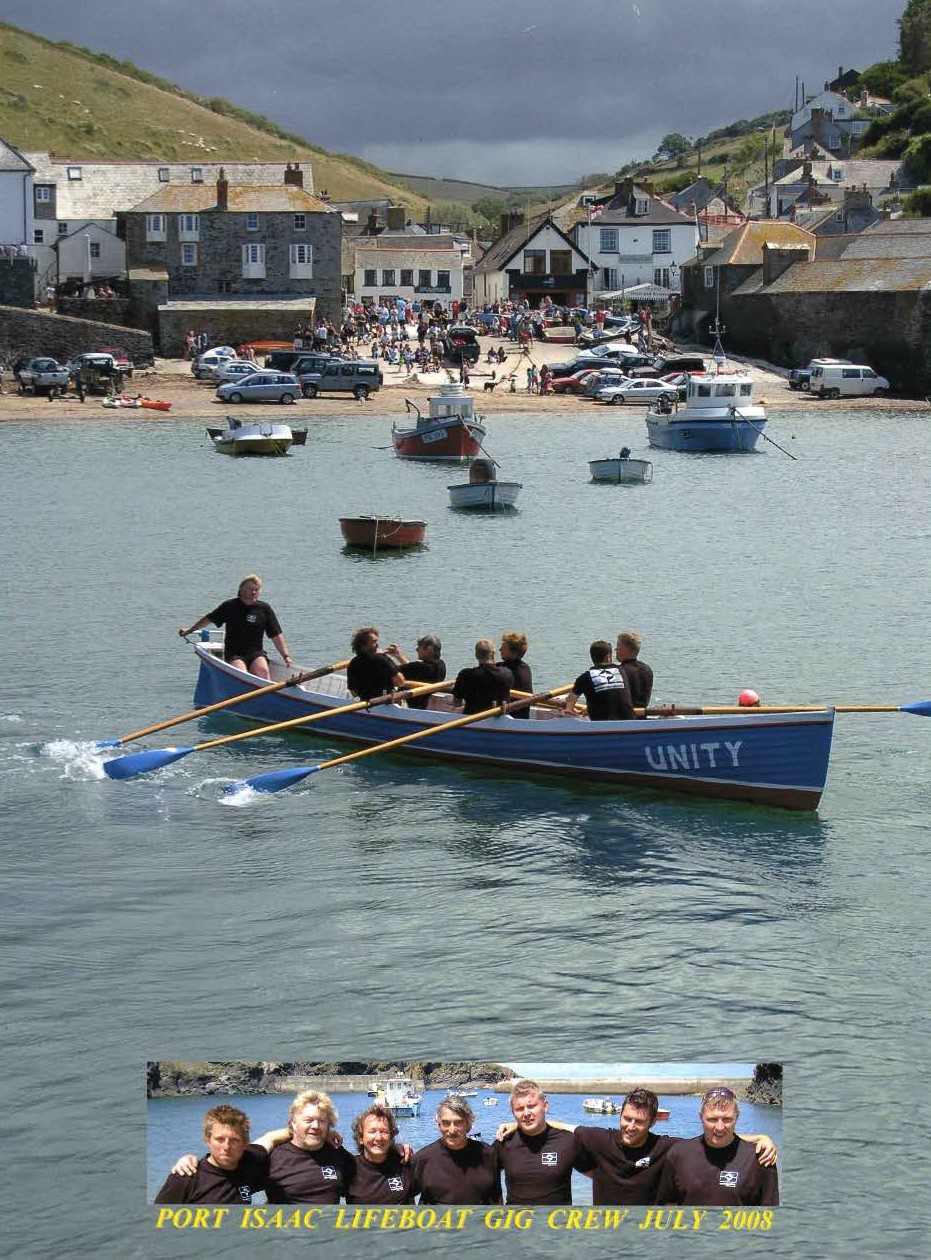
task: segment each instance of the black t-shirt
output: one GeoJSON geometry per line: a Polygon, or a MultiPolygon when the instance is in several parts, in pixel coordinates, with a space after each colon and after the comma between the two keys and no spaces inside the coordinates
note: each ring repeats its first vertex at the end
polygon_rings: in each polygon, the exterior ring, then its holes
{"type": "Polygon", "coordinates": [[[507,1203],[526,1205],[571,1204],[571,1176],[579,1150],[574,1134],[547,1126],[541,1134],[527,1136],[518,1129],[501,1142],[496,1142],[493,1146],[504,1174],[507,1203]]]}
{"type": "Polygon", "coordinates": [[[266,634],[273,639],[282,633],[280,624],[272,608],[265,601],[258,600],[251,604],[246,604],[237,597],[224,602],[206,616],[214,625],[226,627],[224,639],[224,659],[229,660],[239,655],[248,663],[264,652],[263,639],[266,634]]]}
{"type": "Polygon", "coordinates": [[[465,1149],[452,1151],[440,1139],[417,1151],[411,1163],[420,1203],[469,1204],[495,1204],[501,1202],[500,1175],[496,1154],[490,1146],[474,1139],[468,1139],[465,1149]]]}
{"type": "Polygon", "coordinates": [[[753,1143],[736,1138],[725,1148],[713,1148],[707,1145],[703,1137],[681,1140],[667,1158],[660,1181],[656,1201],[661,1204],[681,1204],[697,1206],[778,1206],[778,1178],[775,1167],[764,1168],[759,1163],[753,1143]]]}
{"type": "MultiPolygon", "coordinates": [[[[421,684],[426,684],[444,681],[446,677],[446,666],[443,659],[432,661],[413,660],[399,667],[405,679],[421,684]]],[[[408,707],[421,709],[426,708],[429,698],[428,694],[423,696],[407,698],[408,707]]]]}
{"type": "Polygon", "coordinates": [[[593,1204],[598,1205],[649,1205],[657,1202],[656,1193],[667,1154],[682,1139],[650,1132],[641,1146],[629,1147],[623,1144],[619,1130],[590,1126],[577,1126],[575,1133],[580,1149],[579,1167],[584,1171],[593,1171],[593,1204]]]}
{"type": "Polygon", "coordinates": [[[343,1149],[333,1147],[327,1143],[317,1150],[311,1151],[296,1147],[291,1141],[277,1147],[270,1156],[266,1194],[269,1203],[338,1203],[344,1195],[354,1172],[354,1158],[343,1149]]]}
{"type": "MultiPolygon", "coordinates": [[[[522,657],[512,658],[504,663],[506,668],[511,672],[513,679],[512,687],[516,690],[533,693],[532,673],[530,668],[522,657]]],[[[530,705],[514,712],[512,716],[516,718],[526,719],[530,718],[530,705]]]]}
{"type": "Polygon", "coordinates": [[[594,721],[625,719],[630,719],[634,717],[629,687],[622,669],[616,663],[592,666],[574,682],[572,690],[578,696],[585,696],[589,718],[594,721]]]}
{"type": "Polygon", "coordinates": [[[464,701],[464,714],[472,714],[482,712],[500,702],[507,701],[513,682],[513,676],[509,668],[493,664],[480,664],[474,667],[464,669],[459,672],[454,685],[453,693],[455,700],[464,701]]]}
{"type": "Polygon", "coordinates": [[[393,681],[399,670],[398,665],[390,658],[382,653],[372,655],[357,655],[351,660],[347,669],[347,683],[349,690],[361,699],[366,700],[381,696],[394,690],[393,681]]]}
{"type": "Polygon", "coordinates": [[[154,1199],[155,1203],[182,1203],[251,1204],[253,1193],[265,1189],[270,1157],[263,1147],[249,1143],[235,1169],[228,1171],[211,1164],[206,1155],[199,1160],[196,1172],[193,1176],[170,1174],[154,1199]]]}
{"type": "Polygon", "coordinates": [[[629,685],[632,703],[635,708],[645,708],[649,705],[652,693],[653,683],[653,672],[650,666],[638,659],[630,659],[620,663],[629,685]]]}
{"type": "Polygon", "coordinates": [[[415,1199],[414,1179],[412,1165],[403,1163],[397,1149],[391,1149],[382,1163],[375,1163],[361,1153],[355,1156],[353,1172],[346,1196],[347,1203],[377,1204],[386,1203],[413,1203],[415,1199]]]}

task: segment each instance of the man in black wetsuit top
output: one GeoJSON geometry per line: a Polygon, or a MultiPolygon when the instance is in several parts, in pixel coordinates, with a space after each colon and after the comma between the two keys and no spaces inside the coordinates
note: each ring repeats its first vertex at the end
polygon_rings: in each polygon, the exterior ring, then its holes
{"type": "Polygon", "coordinates": [[[264,636],[268,634],[287,666],[293,665],[277,616],[271,606],[259,598],[262,588],[261,578],[256,574],[248,574],[240,582],[236,599],[226,600],[216,608],[187,627],[179,627],[179,636],[186,637],[211,623],[217,626],[225,626],[224,659],[237,668],[245,670],[267,681],[270,677],[268,659],[264,647],[264,636]]]}
{"type": "Polygon", "coordinates": [[[579,1147],[574,1134],[548,1124],[546,1114],[548,1107],[546,1096],[536,1082],[524,1079],[516,1082],[511,1090],[510,1103],[517,1127],[497,1140],[493,1146],[504,1174],[507,1204],[532,1205],[570,1204],[572,1171],[577,1162],[579,1147]]]}
{"type": "Polygon", "coordinates": [[[568,715],[575,715],[578,699],[585,696],[589,719],[593,721],[614,720],[628,720],[634,717],[629,685],[621,667],[613,662],[611,645],[604,639],[592,643],[590,647],[591,668],[576,679],[565,703],[565,710],[568,715]]]}
{"type": "Polygon", "coordinates": [[[347,667],[347,684],[350,691],[363,700],[373,699],[403,687],[405,681],[395,661],[379,648],[378,630],[370,625],[356,630],[351,641],[351,646],[354,656],[347,667]]]}
{"type": "Polygon", "coordinates": [[[657,1202],[661,1204],[683,1204],[697,1206],[775,1206],[779,1204],[778,1179],[775,1167],[761,1167],[747,1142],[741,1140],[735,1131],[740,1108],[733,1092],[720,1085],[708,1091],[703,1096],[699,1113],[704,1130],[702,1136],[681,1141],[668,1155],[657,1190],[657,1202]]]}
{"type": "Polygon", "coordinates": [[[436,1120],[441,1135],[439,1139],[416,1152],[412,1162],[414,1180],[421,1204],[501,1204],[500,1174],[496,1155],[491,1146],[467,1136],[476,1119],[466,1100],[456,1095],[448,1095],[437,1109],[436,1120]]]}
{"type": "Polygon", "coordinates": [[[415,1195],[412,1165],[404,1161],[403,1153],[394,1145],[399,1129],[392,1110],[382,1103],[375,1102],[353,1120],[352,1130],[358,1150],[355,1160],[355,1166],[349,1182],[346,1197],[348,1203],[378,1204],[414,1203],[415,1195]]]}
{"type": "Polygon", "coordinates": [[[172,1171],[155,1197],[155,1204],[178,1203],[251,1204],[252,1194],[265,1188],[269,1164],[268,1149],[259,1144],[249,1144],[249,1118],[239,1109],[227,1104],[221,1104],[208,1110],[204,1119],[204,1139],[208,1148],[208,1154],[196,1160],[192,1173],[186,1175],[172,1171]]]}
{"type": "MultiPolygon", "coordinates": [[[[531,670],[524,657],[528,649],[528,640],[524,634],[516,632],[507,632],[502,635],[500,647],[501,662],[513,675],[513,688],[517,690],[532,693],[533,687],[531,670]]],[[[523,719],[530,719],[530,706],[514,711],[512,716],[523,719]]]]}
{"type": "Polygon", "coordinates": [[[653,685],[653,672],[650,666],[639,660],[639,654],[642,644],[642,635],[633,631],[626,631],[618,635],[615,651],[615,658],[623,670],[628,682],[634,708],[645,708],[649,706],[653,685]]]}
{"type": "Polygon", "coordinates": [[[513,675],[507,667],[495,663],[495,648],[490,639],[480,639],[475,646],[475,655],[479,665],[461,670],[458,674],[453,689],[453,699],[463,704],[464,714],[476,714],[508,700],[513,682],[513,675]]]}

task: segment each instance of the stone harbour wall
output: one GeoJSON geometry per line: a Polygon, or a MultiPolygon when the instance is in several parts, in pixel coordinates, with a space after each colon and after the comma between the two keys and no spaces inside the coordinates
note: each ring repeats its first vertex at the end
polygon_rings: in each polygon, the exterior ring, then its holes
{"type": "Polygon", "coordinates": [[[17,358],[47,354],[65,363],[79,353],[90,351],[109,345],[123,347],[135,360],[151,359],[154,354],[152,336],[147,332],[107,323],[52,314],[46,311],[0,306],[0,361],[10,366],[17,358]]]}

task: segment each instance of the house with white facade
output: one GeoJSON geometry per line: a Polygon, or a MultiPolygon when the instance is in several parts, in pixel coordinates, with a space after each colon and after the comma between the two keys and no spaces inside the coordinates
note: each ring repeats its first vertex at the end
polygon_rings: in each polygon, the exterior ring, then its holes
{"type": "Polygon", "coordinates": [[[527,300],[533,308],[546,296],[558,306],[586,306],[588,302],[591,280],[589,259],[549,215],[539,215],[525,223],[523,215],[517,215],[514,223],[505,215],[507,229],[487,250],[475,268],[474,299],[476,304],[527,300]]]}
{"type": "Polygon", "coordinates": [[[792,116],[789,128],[789,145],[791,150],[808,141],[814,141],[836,156],[848,156],[855,151],[872,121],[892,109],[892,103],[882,98],[873,97],[865,89],[856,101],[852,101],[842,93],[827,88],[810,98],[792,116]]]}
{"type": "Polygon", "coordinates": [[[6,249],[18,249],[23,245],[29,246],[32,242],[33,201],[32,184],[35,169],[25,156],[11,145],[0,139],[0,244],[6,249]]]}
{"type": "Polygon", "coordinates": [[[471,276],[472,256],[470,243],[451,234],[416,233],[404,230],[390,230],[374,235],[360,235],[354,241],[353,291],[351,296],[358,302],[386,302],[399,298],[410,303],[431,304],[438,301],[447,306],[454,301],[460,301],[471,292],[471,276]]]}
{"type": "Polygon", "coordinates": [[[587,207],[572,229],[573,242],[591,261],[593,269],[592,300],[597,302],[601,293],[615,294],[639,284],[652,284],[674,292],[679,290],[681,265],[694,255],[699,239],[695,220],[628,178],[618,182],[613,196],[598,205],[587,207]]]}

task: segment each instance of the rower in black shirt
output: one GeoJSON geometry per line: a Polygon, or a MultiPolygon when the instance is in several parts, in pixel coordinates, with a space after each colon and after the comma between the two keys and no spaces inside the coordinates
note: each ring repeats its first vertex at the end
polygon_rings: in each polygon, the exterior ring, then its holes
{"type": "MultiPolygon", "coordinates": [[[[501,661],[506,668],[510,670],[513,677],[513,688],[517,690],[532,693],[533,689],[531,667],[525,662],[524,657],[528,649],[528,640],[524,634],[516,632],[508,632],[502,635],[500,650],[501,661]]],[[[523,719],[530,718],[530,705],[514,712],[512,716],[523,719]]]]}
{"type": "Polygon", "coordinates": [[[511,670],[502,665],[495,664],[495,649],[491,640],[481,639],[475,644],[475,655],[479,665],[461,670],[458,674],[453,689],[454,699],[462,703],[465,714],[476,714],[508,700],[513,682],[511,670]]]}
{"type": "Polygon", "coordinates": [[[351,641],[351,647],[355,654],[347,669],[347,684],[350,691],[364,701],[387,694],[404,686],[404,678],[394,660],[379,649],[378,630],[370,625],[357,630],[351,641]]]}

